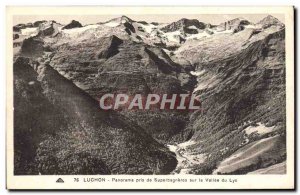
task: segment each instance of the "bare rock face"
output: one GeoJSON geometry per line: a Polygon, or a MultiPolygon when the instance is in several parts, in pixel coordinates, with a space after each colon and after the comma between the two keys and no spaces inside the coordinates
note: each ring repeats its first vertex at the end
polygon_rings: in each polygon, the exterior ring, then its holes
{"type": "Polygon", "coordinates": [[[98,58],[103,58],[107,59],[115,55],[119,52],[118,50],[118,46],[124,42],[116,36],[114,35],[105,40],[104,41],[102,48],[98,55],[98,58]]]}
{"type": "Polygon", "coordinates": [[[38,36],[43,37],[50,37],[48,36],[54,37],[59,33],[58,31],[58,27],[61,25],[59,24],[54,21],[46,21],[48,22],[40,23],[38,29],[39,31],[38,36]]]}
{"type": "Polygon", "coordinates": [[[82,27],[82,24],[79,22],[75,20],[72,20],[69,24],[65,25],[62,29],[69,29],[78,28],[82,27]]]}
{"type": "Polygon", "coordinates": [[[44,48],[44,44],[43,40],[38,37],[30,37],[26,39],[25,39],[22,44],[21,49],[21,54],[24,56],[30,57],[37,56],[41,56],[43,54],[44,48]]]}
{"type": "Polygon", "coordinates": [[[189,27],[193,26],[197,28],[198,29],[203,29],[205,28],[205,24],[195,19],[188,19],[184,18],[180,20],[172,23],[160,29],[164,32],[173,32],[178,30],[182,30],[187,33],[194,34],[196,30],[197,29],[190,29],[189,27]]]}
{"type": "Polygon", "coordinates": [[[125,30],[130,36],[131,34],[136,32],[134,27],[133,26],[130,22],[127,22],[123,23],[123,24],[125,28],[125,30]]]}
{"type": "Polygon", "coordinates": [[[221,24],[217,26],[217,28],[219,31],[232,30],[235,32],[238,32],[244,29],[244,25],[249,25],[250,23],[250,22],[242,18],[235,18],[237,19],[230,20],[226,22],[222,23],[221,24]]]}
{"type": "Polygon", "coordinates": [[[50,26],[42,26],[39,30],[39,35],[42,36],[49,36],[53,34],[54,33],[54,29],[52,24],[48,25],[50,26]]]}

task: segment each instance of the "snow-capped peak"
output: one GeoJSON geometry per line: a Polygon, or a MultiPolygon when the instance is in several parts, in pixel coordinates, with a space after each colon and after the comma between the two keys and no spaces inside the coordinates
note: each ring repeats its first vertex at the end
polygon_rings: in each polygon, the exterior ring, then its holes
{"type": "Polygon", "coordinates": [[[103,24],[110,27],[115,27],[128,22],[131,23],[135,21],[133,20],[128,17],[123,15],[123,16],[116,18],[114,18],[104,23],[103,24]]]}

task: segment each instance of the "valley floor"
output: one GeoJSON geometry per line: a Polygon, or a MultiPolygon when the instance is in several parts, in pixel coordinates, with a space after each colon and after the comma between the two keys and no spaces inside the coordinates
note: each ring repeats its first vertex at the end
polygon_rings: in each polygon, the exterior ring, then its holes
{"type": "MultiPolygon", "coordinates": [[[[219,164],[217,168],[212,174],[224,174],[232,172],[233,173],[237,170],[246,167],[251,164],[255,164],[255,160],[261,156],[269,155],[272,150],[274,142],[280,137],[278,136],[273,136],[268,138],[267,138],[254,142],[243,147],[229,157],[225,159],[219,164]]],[[[206,158],[207,154],[200,154],[194,153],[188,150],[187,147],[195,143],[192,141],[188,141],[180,144],[172,145],[168,145],[169,150],[175,154],[178,162],[175,170],[170,173],[173,174],[193,174],[193,168],[198,165],[204,162],[206,158]]],[[[265,168],[258,169],[254,171],[250,171],[246,174],[286,174],[286,161],[282,161],[284,162],[276,163],[265,168]]]]}
{"type": "Polygon", "coordinates": [[[176,169],[170,174],[192,174],[192,168],[195,164],[196,165],[203,163],[205,159],[205,154],[195,154],[190,152],[186,150],[186,147],[193,144],[193,142],[192,141],[188,141],[180,144],[172,145],[168,145],[168,147],[170,151],[175,153],[178,163],[176,169]]]}

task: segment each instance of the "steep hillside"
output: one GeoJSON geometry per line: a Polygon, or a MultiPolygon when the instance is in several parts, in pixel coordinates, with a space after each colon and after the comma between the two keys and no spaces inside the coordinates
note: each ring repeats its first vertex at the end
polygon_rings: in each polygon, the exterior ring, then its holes
{"type": "Polygon", "coordinates": [[[63,126],[63,116],[50,102],[43,94],[40,83],[36,80],[37,74],[29,65],[29,59],[25,58],[18,58],[14,64],[14,142],[15,152],[14,159],[15,163],[14,172],[16,174],[37,174],[39,173],[36,161],[36,151],[40,143],[44,136],[51,136],[63,126]],[[57,122],[62,120],[62,123],[57,122]]]}
{"type": "MultiPolygon", "coordinates": [[[[147,45],[143,43],[138,43],[131,40],[123,40],[113,34],[112,36],[99,38],[97,41],[92,40],[78,41],[74,42],[73,38],[68,41],[60,37],[54,38],[53,42],[45,41],[40,45],[40,37],[32,37],[27,40],[32,44],[39,43],[40,48],[35,51],[34,49],[27,49],[24,51],[31,51],[32,57],[37,58],[41,61],[49,62],[50,65],[62,75],[73,82],[79,87],[89,93],[95,100],[99,100],[104,93],[116,93],[120,92],[132,95],[139,93],[145,95],[152,93],[163,94],[170,94],[191,93],[196,82],[194,76],[173,61],[171,59],[165,51],[158,47],[147,45]]],[[[133,119],[149,133],[163,142],[178,140],[183,141],[188,139],[191,132],[183,132],[184,127],[188,121],[187,113],[175,111],[163,111],[157,112],[135,111],[133,112],[122,112],[122,114],[133,119]],[[153,124],[159,124],[162,123],[166,124],[162,126],[156,126],[153,124]]],[[[28,56],[28,54],[22,50],[20,55],[28,56]]],[[[29,44],[25,41],[22,48],[29,44]]],[[[86,36],[87,32],[80,36],[86,36]]]]}
{"type": "MultiPolygon", "coordinates": [[[[271,137],[277,135],[285,137],[285,73],[284,30],[278,32],[271,34],[263,40],[255,42],[238,54],[221,61],[217,61],[205,64],[198,67],[204,72],[197,81],[199,85],[195,93],[199,94],[203,105],[203,112],[194,113],[191,119],[190,128],[194,129],[195,133],[191,139],[196,143],[188,148],[197,153],[207,154],[206,163],[193,170],[199,173],[208,173],[217,167],[219,160],[227,156],[238,149],[251,142],[257,140],[267,137],[271,137]],[[261,127],[253,131],[249,131],[249,127],[253,128],[260,125],[261,123],[261,127]],[[271,131],[259,130],[266,127],[272,127],[271,131]]],[[[285,158],[283,153],[278,152],[268,159],[264,159],[262,154],[263,160],[268,161],[265,164],[285,158]]],[[[278,146],[285,152],[285,144],[278,146]]],[[[277,147],[276,143],[273,147],[277,147]]],[[[282,141],[277,143],[282,144],[282,141]]]]}
{"type": "Polygon", "coordinates": [[[73,83],[60,75],[48,65],[44,64],[39,64],[35,66],[36,74],[29,65],[29,59],[18,58],[15,64],[15,117],[16,121],[15,130],[15,145],[17,152],[15,174],[120,174],[165,174],[171,171],[176,165],[176,160],[172,154],[165,148],[154,140],[140,127],[129,121],[125,118],[114,112],[103,112],[98,107],[98,102],[73,84],[73,83]],[[33,95],[30,91],[34,91],[33,95]],[[21,144],[18,140],[22,140],[21,144]]]}

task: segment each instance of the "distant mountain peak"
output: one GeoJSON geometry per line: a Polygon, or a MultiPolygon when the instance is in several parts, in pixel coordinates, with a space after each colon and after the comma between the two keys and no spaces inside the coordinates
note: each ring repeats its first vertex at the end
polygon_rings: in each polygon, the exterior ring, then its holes
{"type": "Polygon", "coordinates": [[[124,15],[123,15],[120,17],[114,18],[108,21],[107,22],[107,23],[111,22],[115,22],[120,24],[123,23],[129,22],[130,23],[134,22],[134,20],[133,20],[128,17],[124,15]]]}
{"type": "Polygon", "coordinates": [[[269,15],[267,16],[258,22],[257,24],[262,25],[262,28],[267,28],[271,26],[278,26],[282,27],[285,25],[282,22],[275,17],[271,15],[269,15]]]}
{"type": "Polygon", "coordinates": [[[246,25],[250,24],[250,22],[244,18],[242,17],[238,17],[230,20],[226,20],[228,21],[221,23],[221,25],[225,23],[231,25],[237,25],[241,24],[242,25],[246,25]]]}
{"type": "Polygon", "coordinates": [[[122,20],[126,20],[128,22],[133,22],[135,21],[125,15],[122,15],[121,18],[122,20]]]}
{"type": "Polygon", "coordinates": [[[264,19],[270,19],[279,20],[277,18],[271,15],[266,16],[264,19]]]}
{"type": "Polygon", "coordinates": [[[184,30],[189,27],[192,26],[193,26],[199,29],[204,29],[206,26],[206,24],[202,22],[200,22],[196,19],[191,19],[183,18],[177,21],[167,25],[160,29],[165,32],[173,32],[179,30],[184,30]]]}
{"type": "Polygon", "coordinates": [[[261,20],[260,21],[259,23],[264,22],[272,22],[277,21],[275,22],[280,22],[277,18],[271,15],[269,15],[265,17],[261,20]]]}
{"type": "Polygon", "coordinates": [[[189,25],[196,24],[196,25],[200,22],[196,19],[191,19],[183,18],[179,20],[176,22],[181,22],[187,25],[189,25]]]}
{"type": "Polygon", "coordinates": [[[69,29],[82,27],[82,24],[79,22],[75,20],[72,20],[69,24],[65,25],[62,29],[69,29]]]}
{"type": "Polygon", "coordinates": [[[106,22],[102,22],[98,24],[105,24],[107,26],[114,27],[118,26],[122,24],[130,24],[134,22],[135,22],[135,21],[124,15],[122,15],[122,16],[111,19],[106,22]]]}
{"type": "Polygon", "coordinates": [[[247,20],[243,17],[238,17],[231,20],[238,20],[242,21],[243,20],[247,20]]]}
{"type": "Polygon", "coordinates": [[[232,30],[234,31],[232,32],[238,32],[243,30],[245,25],[247,25],[252,24],[249,21],[242,17],[237,17],[239,18],[235,18],[222,23],[217,26],[217,28],[219,31],[232,30]]]}

